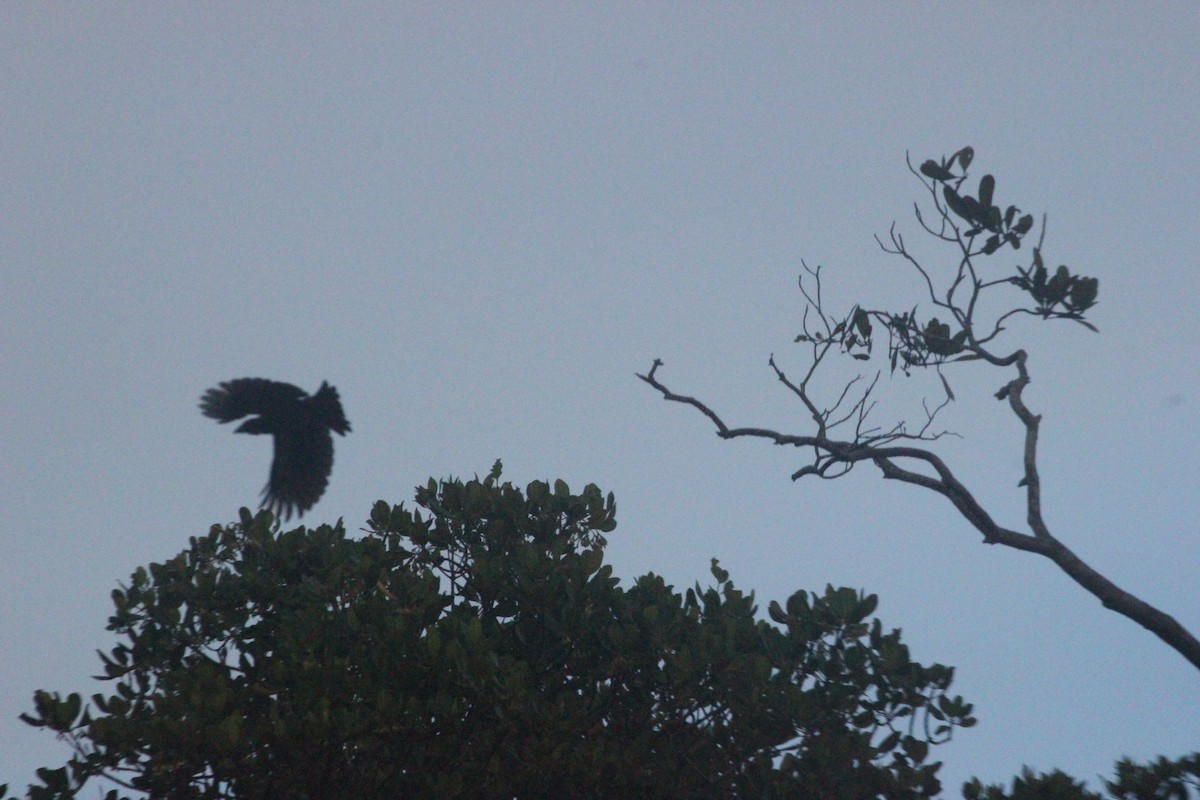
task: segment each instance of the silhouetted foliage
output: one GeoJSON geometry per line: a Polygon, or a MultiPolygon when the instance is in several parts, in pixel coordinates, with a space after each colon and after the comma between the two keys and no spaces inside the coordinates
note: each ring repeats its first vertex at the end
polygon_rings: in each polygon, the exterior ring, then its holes
{"type": "Polygon", "coordinates": [[[714,586],[678,592],[651,573],[623,589],[603,560],[604,536],[615,528],[615,502],[592,484],[575,496],[564,483],[532,482],[523,492],[499,480],[499,463],[484,480],[430,482],[416,491],[416,510],[376,503],[364,538],[349,538],[341,526],[281,531],[268,514],[243,511],[238,524],[215,526],[176,557],[138,570],[113,596],[116,610],[108,625],[122,640],[101,658],[113,692],[94,695],[88,708],[78,694],[37,693],[29,722],[65,736],[75,752],[66,767],[42,770],[29,798],[73,798],[87,780],[101,776],[121,783],[108,798],[144,793],[157,798],[815,798],[924,798],[940,791],[929,748],[974,722],[970,705],[948,693],[953,669],[913,662],[897,630],[887,632],[872,615],[877,598],[850,589],[798,592],[760,619],[754,603],[713,560],[714,586]]]}
{"type": "Polygon", "coordinates": [[[963,795],[966,800],[1200,800],[1200,752],[1173,761],[1162,757],[1143,765],[1124,759],[1117,762],[1115,781],[1104,780],[1105,794],[1088,791],[1084,784],[1057,770],[1037,775],[1027,768],[1014,780],[1011,793],[998,785],[984,786],[976,779],[963,786],[963,795]]]}
{"type": "Polygon", "coordinates": [[[204,414],[224,424],[249,415],[255,415],[236,429],[237,433],[272,434],[274,444],[274,454],[269,479],[262,492],[262,506],[287,520],[295,512],[299,518],[316,503],[324,492],[333,467],[333,443],[331,431],[343,436],[352,429],[346,418],[336,389],[324,382],[312,397],[294,385],[258,378],[244,378],[222,383],[218,388],[209,389],[201,398],[200,407],[204,414]]]}

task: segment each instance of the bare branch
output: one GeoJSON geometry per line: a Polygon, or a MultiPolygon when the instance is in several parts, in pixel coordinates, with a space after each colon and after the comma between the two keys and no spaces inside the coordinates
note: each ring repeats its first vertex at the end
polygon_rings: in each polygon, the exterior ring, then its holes
{"type": "Polygon", "coordinates": [[[659,367],[663,366],[662,359],[655,358],[651,368],[646,375],[636,375],[641,379],[660,391],[666,400],[691,405],[710,418],[716,426],[720,436],[727,437],[728,429],[718,416],[705,405],[694,398],[671,393],[667,388],[657,381],[655,375],[659,367]]]}

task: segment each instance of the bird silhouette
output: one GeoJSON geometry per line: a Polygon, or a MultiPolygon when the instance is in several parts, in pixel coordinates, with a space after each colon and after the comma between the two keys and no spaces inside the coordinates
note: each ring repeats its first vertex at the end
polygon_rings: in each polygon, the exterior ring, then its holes
{"type": "Polygon", "coordinates": [[[311,396],[295,385],[259,378],[242,378],[223,383],[204,392],[199,405],[203,414],[224,424],[254,414],[234,432],[253,434],[272,434],[274,442],[274,456],[268,481],[262,492],[261,506],[286,520],[295,512],[298,518],[311,508],[325,491],[333,464],[333,443],[331,431],[343,436],[351,430],[335,387],[323,382],[317,392],[311,396]]]}

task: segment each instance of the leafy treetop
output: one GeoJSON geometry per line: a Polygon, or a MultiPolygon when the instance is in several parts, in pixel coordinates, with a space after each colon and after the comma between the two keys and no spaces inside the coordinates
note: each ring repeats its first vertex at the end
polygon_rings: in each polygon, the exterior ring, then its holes
{"type": "Polygon", "coordinates": [[[213,529],[167,562],[139,569],[113,596],[115,611],[109,626],[122,640],[101,658],[112,690],[84,703],[79,695],[38,692],[28,723],[55,731],[73,746],[66,766],[41,770],[28,798],[72,798],[93,777],[118,784],[106,797],[222,798],[563,797],[624,798],[837,797],[922,798],[941,790],[929,749],[974,722],[971,705],[948,693],[953,670],[912,661],[899,633],[870,618],[877,598],[848,588],[796,593],[761,620],[755,604],[713,560],[715,586],[678,592],[651,573],[622,588],[603,558],[605,536],[615,528],[615,503],[591,484],[576,496],[564,482],[529,484],[524,491],[500,480],[499,462],[485,479],[432,481],[417,490],[415,509],[376,503],[364,538],[348,538],[341,525],[283,531],[267,511],[213,529]]]}

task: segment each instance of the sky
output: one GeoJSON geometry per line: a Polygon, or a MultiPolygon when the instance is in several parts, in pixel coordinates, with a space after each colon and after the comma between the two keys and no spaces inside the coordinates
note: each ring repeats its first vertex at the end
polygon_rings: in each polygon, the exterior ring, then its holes
{"type": "MultiPolygon", "coordinates": [[[[906,309],[925,300],[917,275],[873,241],[894,223],[938,275],[953,268],[953,254],[921,234],[911,212],[923,190],[904,165],[974,146],[973,175],[995,174],[997,200],[1049,218],[1044,257],[1101,281],[1095,334],[1075,324],[1018,321],[1000,344],[1030,351],[1029,405],[1043,416],[1040,456],[1045,517],[1053,533],[1117,583],[1200,633],[1198,271],[1200,8],[1193,4],[567,4],[82,4],[17,2],[0,5],[0,690],[0,781],[24,788],[38,766],[64,764],[67,746],[17,720],[36,689],[99,693],[97,649],[112,648],[110,594],[137,566],[167,559],[259,497],[271,446],[202,418],[195,405],[205,388],[244,375],[338,388],[354,432],[338,442],[330,489],[303,522],[362,528],[374,501],[405,502],[428,477],[484,475],[498,457],[514,483],[560,479],[616,492],[619,519],[606,557],[626,583],[653,570],[681,590],[710,583],[714,556],[761,604],[831,584],[877,593],[883,625],[902,628],[915,660],[956,666],[955,691],[974,704],[979,724],[935,751],[950,798],[967,777],[1007,781],[1025,764],[1094,780],[1120,757],[1180,756],[1200,749],[1200,672],[1151,634],[1103,607],[1044,559],[987,545],[944,499],[860,468],[839,481],[789,480],[804,454],[757,441],[722,442],[695,410],[667,403],[634,376],[660,357],[668,387],[703,399],[728,422],[808,434],[812,423],[766,365],[771,353],[790,375],[802,374],[800,263],[820,264],[828,303],[906,309]]],[[[992,395],[1012,375],[972,364],[947,373],[958,399],[939,420],[962,437],[940,440],[938,450],[1001,523],[1023,530],[1020,425],[992,395]]],[[[877,388],[879,424],[919,415],[921,397],[941,398],[935,374],[888,381],[877,388]]],[[[1007,275],[1019,259],[1007,250],[988,267],[1007,275]]],[[[833,394],[846,375],[833,370],[820,389],[833,394]]]]}

